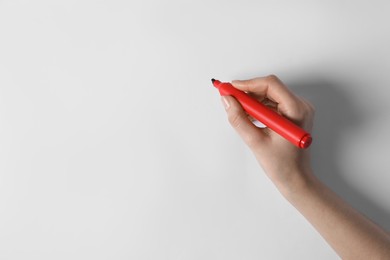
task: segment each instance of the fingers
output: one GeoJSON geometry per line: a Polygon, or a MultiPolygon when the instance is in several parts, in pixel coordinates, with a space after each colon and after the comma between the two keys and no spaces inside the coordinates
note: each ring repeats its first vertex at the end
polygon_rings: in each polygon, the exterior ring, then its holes
{"type": "Polygon", "coordinates": [[[233,128],[235,129],[244,141],[250,148],[254,148],[261,145],[262,143],[266,141],[267,136],[263,130],[256,127],[251,121],[248,117],[247,113],[243,109],[239,102],[235,98],[231,96],[222,96],[221,98],[228,116],[228,119],[233,128]]]}
{"type": "Polygon", "coordinates": [[[236,80],[232,81],[232,85],[240,90],[245,91],[259,95],[265,98],[265,97],[277,103],[278,103],[278,108],[282,113],[292,117],[299,112],[298,105],[300,101],[275,75],[269,75],[271,76],[262,77],[246,80],[236,80]]]}
{"type": "Polygon", "coordinates": [[[313,124],[315,112],[315,108],[312,103],[309,102],[309,101],[302,97],[299,97],[300,101],[301,99],[302,107],[302,116],[306,119],[301,121],[301,127],[309,131],[311,131],[313,124]]]}

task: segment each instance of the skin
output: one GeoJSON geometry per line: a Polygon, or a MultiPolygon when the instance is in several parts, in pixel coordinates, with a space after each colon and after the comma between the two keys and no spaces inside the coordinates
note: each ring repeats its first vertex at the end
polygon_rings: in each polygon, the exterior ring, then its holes
{"type": "MultiPolygon", "coordinates": [[[[221,99],[227,113],[228,120],[232,126],[251,150],[266,174],[272,181],[280,192],[314,227],[342,259],[390,259],[390,236],[378,226],[354,209],[339,197],[318,179],[313,173],[310,160],[310,149],[299,149],[283,138],[268,128],[260,128],[256,127],[236,99],[231,96],[222,96],[221,99]]],[[[233,86],[247,93],[297,124],[309,132],[312,128],[315,111],[311,103],[290,91],[283,82],[274,75],[260,77],[248,80],[236,80],[231,82],[233,86]]]]}

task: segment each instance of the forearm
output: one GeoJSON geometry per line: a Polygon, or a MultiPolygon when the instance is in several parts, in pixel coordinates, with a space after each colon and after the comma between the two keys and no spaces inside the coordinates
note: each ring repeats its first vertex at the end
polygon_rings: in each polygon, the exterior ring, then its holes
{"type": "Polygon", "coordinates": [[[379,227],[354,209],[346,203],[332,191],[311,174],[308,174],[309,177],[304,180],[295,181],[293,185],[280,188],[281,192],[285,197],[317,230],[337,253],[344,259],[390,259],[390,236],[379,227]]]}
{"type": "MultiPolygon", "coordinates": [[[[297,148],[269,128],[258,128],[254,126],[241,105],[233,96],[223,96],[223,103],[227,112],[229,121],[254,154],[267,175],[292,205],[296,207],[317,230],[343,259],[390,259],[390,238],[382,229],[357,212],[323,184],[311,173],[310,160],[310,150],[297,148]]],[[[248,92],[260,102],[274,110],[306,130],[311,131],[314,115],[314,107],[306,100],[293,94],[275,75],[247,80],[231,82],[237,89],[248,92]]]]}

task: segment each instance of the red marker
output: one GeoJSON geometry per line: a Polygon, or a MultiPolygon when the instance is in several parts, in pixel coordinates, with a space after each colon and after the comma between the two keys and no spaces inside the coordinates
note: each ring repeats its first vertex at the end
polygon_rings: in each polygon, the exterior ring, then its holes
{"type": "Polygon", "coordinates": [[[312,138],[310,134],[287,119],[264,105],[244,92],[232,86],[232,84],[212,79],[212,83],[220,92],[221,96],[226,95],[230,95],[236,98],[247,113],[295,145],[300,148],[305,148],[309,147],[312,141],[312,138]]]}

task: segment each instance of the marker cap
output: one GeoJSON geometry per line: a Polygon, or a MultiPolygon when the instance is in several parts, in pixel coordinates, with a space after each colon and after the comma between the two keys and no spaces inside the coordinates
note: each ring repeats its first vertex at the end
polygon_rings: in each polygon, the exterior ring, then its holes
{"type": "Polygon", "coordinates": [[[310,134],[308,134],[304,136],[303,135],[302,139],[301,139],[299,144],[300,148],[308,148],[312,142],[312,136],[311,138],[310,134]]]}

